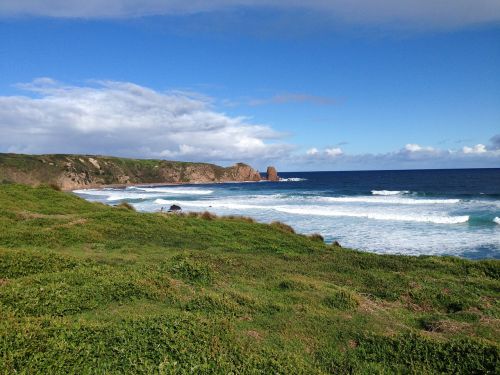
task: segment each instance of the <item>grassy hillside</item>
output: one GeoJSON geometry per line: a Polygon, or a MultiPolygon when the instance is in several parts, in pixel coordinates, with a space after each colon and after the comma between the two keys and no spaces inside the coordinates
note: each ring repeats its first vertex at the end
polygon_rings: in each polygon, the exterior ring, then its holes
{"type": "Polygon", "coordinates": [[[443,257],[381,256],[328,246],[315,239],[290,233],[286,226],[258,224],[246,219],[137,213],[125,207],[119,208],[87,202],[75,196],[46,187],[32,188],[20,185],[5,184],[0,186],[0,373],[97,373],[191,373],[306,374],[447,373],[451,374],[498,373],[500,333],[500,261],[472,261],[443,257]]]}
{"type": "Polygon", "coordinates": [[[245,164],[240,163],[228,168],[206,163],[198,163],[158,160],[133,159],[101,156],[57,154],[45,155],[0,154],[0,182],[14,182],[32,185],[45,184],[57,185],[67,190],[101,185],[139,183],[175,183],[198,182],[214,182],[252,180],[260,178],[257,172],[245,164]]]}

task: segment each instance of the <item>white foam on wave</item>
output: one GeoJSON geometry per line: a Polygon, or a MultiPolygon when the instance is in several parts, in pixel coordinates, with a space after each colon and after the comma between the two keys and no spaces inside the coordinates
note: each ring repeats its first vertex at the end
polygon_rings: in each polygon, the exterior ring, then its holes
{"type": "Polygon", "coordinates": [[[115,201],[129,199],[144,199],[151,198],[152,195],[145,193],[127,192],[124,190],[102,189],[101,190],[97,189],[85,189],[81,190],[76,190],[72,192],[79,194],[89,195],[99,197],[104,197],[108,201],[115,201]]]}
{"type": "Polygon", "coordinates": [[[306,208],[292,207],[275,207],[276,210],[281,212],[300,215],[326,216],[333,217],[350,217],[365,218],[377,220],[395,221],[424,222],[439,224],[455,224],[464,223],[469,220],[469,216],[447,216],[427,215],[395,214],[379,212],[372,212],[335,210],[323,207],[310,207],[306,208]]]}
{"type": "Polygon", "coordinates": [[[227,200],[215,200],[185,201],[161,199],[157,199],[153,202],[157,205],[168,205],[175,204],[196,210],[222,209],[227,210],[268,210],[296,215],[304,215],[328,217],[349,217],[371,219],[375,220],[417,222],[423,223],[446,224],[458,224],[467,222],[470,216],[453,216],[437,215],[426,213],[414,213],[384,212],[379,210],[375,211],[360,209],[354,209],[351,207],[342,209],[325,206],[313,206],[301,207],[290,205],[277,205],[277,206],[242,203],[241,201],[227,200]]]}
{"type": "Polygon", "coordinates": [[[105,195],[109,192],[107,191],[111,191],[111,189],[81,189],[77,190],[73,190],[72,192],[76,194],[96,195],[101,195],[99,196],[105,195]]]}
{"type": "Polygon", "coordinates": [[[382,190],[373,190],[370,192],[374,195],[388,196],[404,194],[408,194],[410,192],[408,191],[400,191],[382,190]]]}
{"type": "Polygon", "coordinates": [[[500,225],[500,217],[495,217],[493,220],[495,223],[500,225]]]}
{"type": "Polygon", "coordinates": [[[194,188],[176,187],[134,187],[129,190],[134,190],[153,193],[179,194],[177,195],[208,195],[213,193],[213,190],[205,189],[194,188]]]}
{"type": "Polygon", "coordinates": [[[88,195],[98,197],[102,197],[111,202],[114,201],[140,199],[144,200],[167,195],[185,196],[194,195],[208,195],[213,193],[213,191],[206,189],[184,188],[175,187],[169,188],[160,187],[158,188],[134,187],[130,187],[125,189],[114,189],[110,188],[98,189],[82,189],[73,191],[74,193],[88,195]]]}
{"type": "Polygon", "coordinates": [[[280,178],[279,181],[282,182],[294,182],[307,181],[307,179],[303,178],[294,177],[290,177],[288,178],[280,178]]]}
{"type": "Polygon", "coordinates": [[[201,209],[219,208],[228,209],[236,209],[240,210],[245,209],[258,209],[260,210],[269,208],[264,206],[244,204],[227,201],[226,202],[222,201],[177,201],[161,199],[157,199],[153,202],[158,205],[166,205],[177,204],[181,206],[191,207],[201,209]]]}
{"type": "Polygon", "coordinates": [[[386,197],[382,196],[347,197],[321,197],[316,199],[326,202],[353,203],[365,203],[388,204],[415,205],[424,205],[447,204],[456,204],[461,201],[458,199],[424,199],[402,198],[396,197],[392,198],[390,195],[386,197]]]}

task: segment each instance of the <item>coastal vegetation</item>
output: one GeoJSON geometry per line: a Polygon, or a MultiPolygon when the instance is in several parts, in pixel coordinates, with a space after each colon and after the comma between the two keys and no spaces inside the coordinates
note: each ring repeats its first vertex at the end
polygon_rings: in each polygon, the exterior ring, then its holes
{"type": "Polygon", "coordinates": [[[47,184],[63,190],[71,190],[88,187],[98,187],[104,185],[115,185],[161,183],[193,183],[239,181],[255,181],[261,178],[258,172],[244,163],[239,163],[226,168],[212,164],[148,159],[135,159],[103,156],[60,154],[38,155],[10,154],[0,153],[0,182],[11,182],[32,185],[47,184]]]}
{"type": "Polygon", "coordinates": [[[193,214],[139,213],[124,204],[114,207],[87,201],[49,186],[31,187],[4,182],[0,187],[0,373],[88,374],[166,373],[325,374],[388,374],[401,373],[494,374],[499,372],[500,334],[500,260],[473,261],[451,257],[377,255],[325,244],[319,234],[309,237],[298,234],[285,223],[264,224],[236,216],[220,217],[207,213],[193,214]]]}

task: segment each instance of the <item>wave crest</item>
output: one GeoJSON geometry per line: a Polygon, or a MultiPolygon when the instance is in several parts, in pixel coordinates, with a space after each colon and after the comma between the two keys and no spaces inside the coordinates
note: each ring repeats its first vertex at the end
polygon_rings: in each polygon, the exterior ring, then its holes
{"type": "Polygon", "coordinates": [[[400,191],[382,190],[373,190],[370,192],[374,195],[389,196],[396,195],[407,194],[410,192],[406,190],[404,191],[400,191]]]}
{"type": "Polygon", "coordinates": [[[466,215],[462,216],[440,216],[432,215],[390,214],[378,212],[359,212],[335,210],[320,208],[310,208],[275,207],[275,209],[280,212],[303,215],[325,216],[336,217],[348,217],[365,218],[377,220],[399,221],[420,222],[424,223],[426,222],[438,224],[458,224],[467,222],[470,217],[466,215]]]}
{"type": "Polygon", "coordinates": [[[460,199],[424,199],[402,198],[396,197],[392,199],[389,195],[385,197],[384,196],[350,197],[323,197],[318,199],[327,202],[352,203],[366,203],[389,204],[414,205],[423,205],[446,204],[456,204],[460,202],[460,199]]]}
{"type": "Polygon", "coordinates": [[[307,179],[305,178],[294,177],[290,177],[288,178],[280,178],[279,181],[282,182],[294,182],[307,181],[307,179]]]}
{"type": "Polygon", "coordinates": [[[205,189],[194,188],[178,187],[134,187],[127,190],[130,190],[143,192],[158,193],[174,194],[183,195],[208,195],[213,193],[213,190],[205,189]]]}

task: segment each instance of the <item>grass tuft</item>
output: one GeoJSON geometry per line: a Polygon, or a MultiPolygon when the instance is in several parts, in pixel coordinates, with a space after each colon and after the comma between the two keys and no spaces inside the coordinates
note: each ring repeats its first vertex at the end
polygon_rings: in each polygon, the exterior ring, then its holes
{"type": "Polygon", "coordinates": [[[217,218],[217,215],[214,214],[207,211],[205,211],[199,215],[199,217],[205,220],[213,220],[217,218]]]}
{"type": "Polygon", "coordinates": [[[343,310],[345,311],[355,309],[359,304],[358,299],[354,295],[354,294],[348,291],[344,290],[338,290],[332,293],[331,293],[326,297],[323,300],[324,305],[330,308],[339,310],[343,310]]]}
{"type": "Polygon", "coordinates": [[[324,242],[324,238],[321,234],[317,233],[314,233],[310,235],[309,234],[308,238],[314,241],[323,242],[324,242]]]}
{"type": "Polygon", "coordinates": [[[280,231],[294,234],[295,232],[295,230],[290,225],[283,223],[279,221],[274,221],[270,223],[270,226],[279,230],[280,231]]]}
{"type": "Polygon", "coordinates": [[[135,209],[133,205],[127,202],[122,202],[115,206],[120,209],[124,209],[128,210],[135,211],[135,209]]]}

